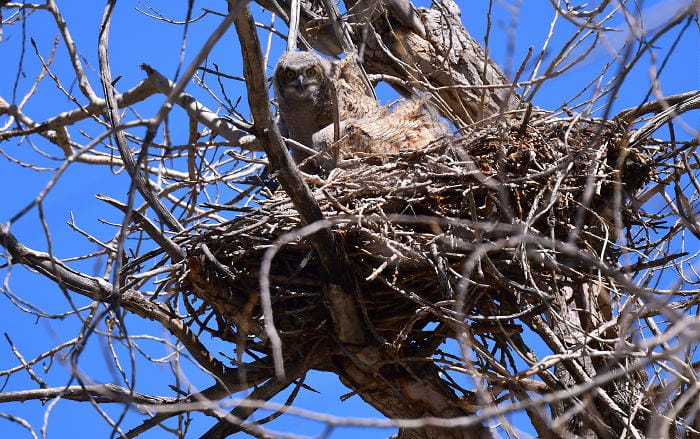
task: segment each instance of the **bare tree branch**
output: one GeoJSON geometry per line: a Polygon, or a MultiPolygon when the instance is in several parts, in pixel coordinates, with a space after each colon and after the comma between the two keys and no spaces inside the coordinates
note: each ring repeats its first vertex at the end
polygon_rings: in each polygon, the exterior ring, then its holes
{"type": "MultiPolygon", "coordinates": [[[[52,280],[63,287],[102,303],[109,303],[114,292],[112,285],[102,279],[85,275],[74,270],[47,254],[29,249],[17,241],[6,226],[0,224],[0,242],[10,255],[13,263],[18,263],[28,266],[52,280]]],[[[179,317],[160,303],[148,300],[145,296],[134,290],[121,291],[121,304],[127,310],[147,319],[159,322],[185,346],[195,359],[213,375],[219,377],[224,377],[235,372],[214,358],[179,317]]]]}

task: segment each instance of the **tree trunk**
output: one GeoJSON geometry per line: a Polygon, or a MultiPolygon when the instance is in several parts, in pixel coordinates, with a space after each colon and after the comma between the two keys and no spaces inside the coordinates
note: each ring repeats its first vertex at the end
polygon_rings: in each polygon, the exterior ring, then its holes
{"type": "MultiPolygon", "coordinates": [[[[393,356],[376,348],[365,348],[358,352],[354,360],[344,359],[337,361],[335,372],[339,375],[343,384],[357,392],[362,399],[389,418],[394,419],[410,419],[430,417],[446,419],[474,415],[475,411],[470,409],[469,401],[459,398],[439,375],[439,370],[431,363],[423,364],[393,363],[383,367],[379,364],[393,356]]],[[[430,439],[434,438],[457,439],[484,439],[492,437],[487,427],[480,423],[475,423],[471,426],[460,428],[442,428],[438,425],[428,425],[418,428],[400,428],[398,438],[403,439],[430,439]]]]}

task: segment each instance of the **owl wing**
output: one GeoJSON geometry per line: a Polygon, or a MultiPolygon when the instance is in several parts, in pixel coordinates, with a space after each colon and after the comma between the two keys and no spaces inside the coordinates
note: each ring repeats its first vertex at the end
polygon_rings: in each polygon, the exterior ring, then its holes
{"type": "Polygon", "coordinates": [[[395,153],[401,150],[416,150],[424,147],[444,133],[444,126],[431,115],[422,110],[420,101],[407,101],[396,107],[393,112],[379,117],[370,117],[348,122],[345,130],[348,136],[347,146],[358,151],[374,153],[395,153]]]}

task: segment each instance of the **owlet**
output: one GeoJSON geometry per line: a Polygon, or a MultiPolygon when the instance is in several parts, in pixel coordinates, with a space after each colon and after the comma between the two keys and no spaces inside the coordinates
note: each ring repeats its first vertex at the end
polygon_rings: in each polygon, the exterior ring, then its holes
{"type": "MultiPolygon", "coordinates": [[[[279,126],[282,135],[292,139],[310,148],[312,147],[312,137],[314,133],[333,123],[334,102],[332,88],[331,63],[325,59],[311,52],[286,52],[280,58],[274,72],[273,82],[276,98],[279,108],[279,126]]],[[[298,163],[309,156],[293,149],[294,158],[298,163]]]]}

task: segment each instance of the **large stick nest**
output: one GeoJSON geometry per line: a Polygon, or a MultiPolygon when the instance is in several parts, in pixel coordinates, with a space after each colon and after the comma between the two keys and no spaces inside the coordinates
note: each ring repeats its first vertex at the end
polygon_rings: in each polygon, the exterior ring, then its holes
{"type": "MultiPolygon", "coordinates": [[[[343,162],[326,177],[311,176],[307,179],[359,283],[359,302],[375,335],[397,347],[421,344],[425,326],[431,322],[449,323],[460,319],[455,310],[460,309],[474,322],[473,329],[486,333],[509,326],[518,331],[507,317],[495,324],[493,317],[540,313],[545,302],[564,286],[585,281],[588,268],[549,245],[556,240],[576,239],[573,243],[598,260],[611,262],[619,256],[619,247],[612,245],[614,226],[627,226],[635,217],[626,200],[647,181],[651,169],[645,153],[624,147],[626,128],[610,121],[558,119],[542,113],[532,118],[526,126],[520,120],[507,120],[437,142],[422,150],[382,156],[359,156],[343,162]],[[577,218],[584,227],[575,229],[577,218]]],[[[216,316],[222,338],[234,328],[243,333],[261,335],[260,268],[266,251],[274,252],[269,278],[275,324],[282,337],[307,340],[328,337],[328,316],[321,299],[322,269],[311,247],[299,231],[303,224],[285,192],[278,190],[253,210],[243,213],[228,224],[207,228],[190,244],[187,273],[180,273],[185,289],[205,304],[194,314],[203,320],[216,316]]]]}

